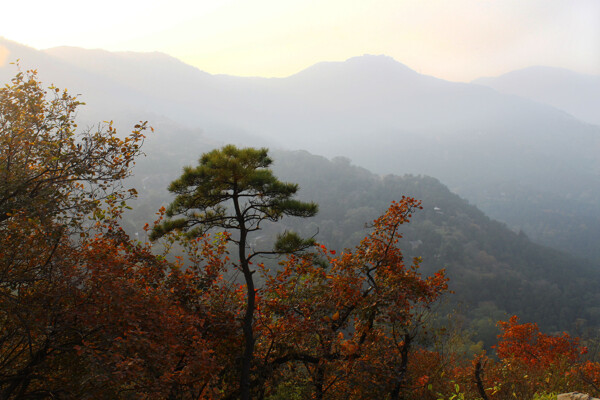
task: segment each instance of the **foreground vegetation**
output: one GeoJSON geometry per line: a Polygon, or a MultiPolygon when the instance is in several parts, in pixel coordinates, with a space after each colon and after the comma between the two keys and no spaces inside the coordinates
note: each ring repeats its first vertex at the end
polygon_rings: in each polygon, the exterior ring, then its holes
{"type": "Polygon", "coordinates": [[[600,383],[600,363],[589,357],[580,341],[567,335],[545,335],[533,323],[520,323],[516,316],[499,323],[501,333],[493,354],[460,352],[454,343],[462,337],[443,328],[444,319],[435,313],[435,305],[449,288],[444,269],[423,277],[418,256],[408,262],[398,245],[402,230],[422,204],[412,197],[399,197],[370,227],[368,235],[353,249],[337,253],[326,246],[286,231],[270,249],[251,239],[265,221],[277,222],[284,216],[308,217],[316,213],[316,205],[293,199],[298,186],[278,181],[270,171],[267,151],[229,146],[203,156],[197,169],[189,168],[170,188],[179,195],[168,209],[158,210],[158,220],[144,228],[162,243],[160,255],[155,245],[132,240],[119,225],[135,191],[122,186],[141,150],[146,124],[138,124],[130,135],[121,139],[110,125],[78,133],[74,118],[79,102],[63,90],[44,91],[34,73],[20,74],[0,94],[0,390],[2,399],[311,399],[531,399],[554,393],[574,390],[594,392],[600,383]],[[185,256],[169,257],[169,252],[178,246],[185,256]],[[265,265],[269,257],[280,261],[277,269],[265,265]]]}

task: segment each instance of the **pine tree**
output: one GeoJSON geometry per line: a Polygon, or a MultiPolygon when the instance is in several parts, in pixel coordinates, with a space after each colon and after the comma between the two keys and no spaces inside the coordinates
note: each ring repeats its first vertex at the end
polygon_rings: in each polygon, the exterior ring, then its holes
{"type": "Polygon", "coordinates": [[[197,237],[212,229],[226,230],[232,233],[230,240],[236,244],[238,251],[238,262],[236,266],[243,274],[247,293],[246,308],[242,325],[244,340],[244,351],[240,368],[240,399],[251,399],[252,388],[250,372],[252,367],[255,339],[253,326],[256,303],[256,291],[251,261],[254,257],[266,254],[289,254],[308,249],[313,243],[312,239],[305,240],[290,232],[280,235],[277,240],[273,249],[269,251],[254,251],[249,249],[248,235],[261,229],[261,223],[268,221],[276,222],[284,216],[310,217],[317,213],[317,204],[304,202],[292,198],[298,190],[298,185],[279,181],[268,168],[272,162],[266,149],[245,148],[240,150],[231,144],[220,149],[214,150],[201,156],[198,167],[186,167],[181,177],[171,183],[168,190],[177,196],[167,209],[167,219],[153,230],[151,237],[154,240],[174,230],[184,231],[187,237],[197,237]]]}

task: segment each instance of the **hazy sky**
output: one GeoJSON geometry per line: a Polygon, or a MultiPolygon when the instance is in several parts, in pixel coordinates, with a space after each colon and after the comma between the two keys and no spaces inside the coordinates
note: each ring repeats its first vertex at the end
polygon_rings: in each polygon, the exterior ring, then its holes
{"type": "Polygon", "coordinates": [[[337,61],[364,54],[386,54],[420,72],[451,80],[466,81],[482,76],[493,75],[532,65],[560,66],[581,72],[600,75],[600,0],[268,0],[142,0],[105,0],[101,1],[59,0],[5,1],[0,4],[0,36],[40,49],[64,45],[111,50],[158,51],[169,54],[210,73],[265,76],[288,76],[320,61],[337,61]]]}

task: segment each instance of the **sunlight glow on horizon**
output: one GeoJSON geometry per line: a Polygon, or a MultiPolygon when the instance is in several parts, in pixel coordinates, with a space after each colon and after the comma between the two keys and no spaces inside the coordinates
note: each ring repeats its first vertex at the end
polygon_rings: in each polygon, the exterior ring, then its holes
{"type": "Polygon", "coordinates": [[[100,48],[111,51],[159,51],[173,56],[206,72],[245,76],[283,77],[291,75],[320,61],[341,61],[364,54],[385,54],[419,72],[450,80],[469,81],[478,77],[494,75],[533,65],[547,65],[567,68],[584,73],[600,75],[600,2],[592,0],[533,0],[526,2],[518,0],[456,0],[452,2],[441,0],[374,0],[367,2],[340,0],[254,0],[228,0],[216,2],[176,0],[167,3],[157,0],[107,1],[100,3],[77,2],[72,0],[58,0],[54,2],[36,1],[24,24],[21,7],[15,3],[0,6],[0,36],[39,49],[61,46],[100,48]]]}
{"type": "Polygon", "coordinates": [[[0,45],[0,67],[4,66],[8,61],[8,60],[10,53],[8,49],[4,46],[0,45]]]}

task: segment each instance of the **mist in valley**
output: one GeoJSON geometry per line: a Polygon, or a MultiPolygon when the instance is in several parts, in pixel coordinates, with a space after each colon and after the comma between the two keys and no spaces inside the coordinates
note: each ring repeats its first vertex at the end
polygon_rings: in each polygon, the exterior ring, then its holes
{"type": "MultiPolygon", "coordinates": [[[[503,70],[494,69],[481,45],[471,52],[484,60],[459,74],[458,60],[448,61],[446,76],[434,74],[443,67],[410,68],[425,59],[406,53],[406,59],[384,52],[321,59],[291,73],[269,77],[213,72],[162,51],[117,51],[68,44],[37,48],[0,36],[0,84],[8,84],[19,71],[36,69],[43,84],[67,89],[85,103],[76,112],[79,128],[105,126],[110,120],[123,136],[140,120],[153,127],[144,140],[143,151],[125,185],[136,188],[139,196],[131,201],[121,223],[129,236],[144,243],[149,237],[143,226],[153,221],[159,208],[168,206],[175,197],[166,189],[186,166],[196,166],[201,155],[228,144],[244,147],[268,148],[274,175],[283,181],[299,183],[298,199],[319,204],[319,214],[306,220],[284,219],[278,224],[265,223],[248,247],[270,246],[281,231],[294,231],[340,253],[355,246],[368,234],[371,222],[385,211],[392,201],[408,196],[421,200],[423,208],[415,213],[410,224],[402,226],[400,244],[406,260],[422,256],[421,272],[427,276],[445,267],[451,293],[438,310],[441,315],[451,314],[468,333],[471,353],[488,348],[497,341],[497,320],[517,315],[551,333],[564,331],[587,338],[597,337],[600,320],[600,64],[589,62],[578,68],[565,56],[542,56],[546,43],[530,54],[508,39],[515,54],[498,50],[496,57],[503,70]]],[[[532,41],[556,35],[540,28],[539,32],[518,36],[532,41]]],[[[578,51],[587,56],[599,41],[591,37],[578,51]]],[[[561,1],[552,1],[547,15],[560,15],[561,1]]],[[[497,6],[498,21],[510,21],[509,10],[497,6]]],[[[467,60],[471,53],[457,51],[456,57],[467,60]]],[[[598,24],[582,23],[582,28],[596,29],[598,24]]],[[[583,10],[571,17],[583,22],[583,10]]],[[[280,268],[275,260],[266,262],[275,270],[280,268]]],[[[599,60],[600,46],[590,60],[599,60]]],[[[488,9],[478,3],[477,14],[488,9]]],[[[600,9],[589,5],[592,14],[600,9]]]]}

